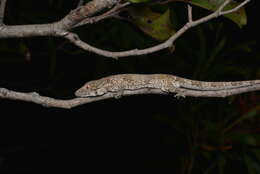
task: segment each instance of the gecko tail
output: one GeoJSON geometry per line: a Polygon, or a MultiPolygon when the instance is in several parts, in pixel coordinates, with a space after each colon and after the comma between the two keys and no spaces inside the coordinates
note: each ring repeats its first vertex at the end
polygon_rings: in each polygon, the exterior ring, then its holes
{"type": "Polygon", "coordinates": [[[189,80],[183,79],[184,83],[182,83],[182,87],[188,89],[198,90],[202,90],[207,91],[205,90],[211,91],[224,90],[231,89],[242,88],[252,86],[259,84],[260,84],[260,80],[255,80],[243,81],[225,82],[207,82],[203,81],[189,80]]]}

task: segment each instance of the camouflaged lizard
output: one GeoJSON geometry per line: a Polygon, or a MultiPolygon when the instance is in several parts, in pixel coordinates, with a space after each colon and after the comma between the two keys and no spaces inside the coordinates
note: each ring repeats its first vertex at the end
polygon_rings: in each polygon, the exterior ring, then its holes
{"type": "Polygon", "coordinates": [[[203,81],[191,80],[183,78],[176,76],[164,74],[120,74],[106,77],[88,82],[75,92],[76,97],[93,97],[100,96],[104,95],[108,93],[112,93],[120,95],[122,93],[127,90],[131,91],[143,89],[147,88],[148,89],[158,89],[164,92],[169,93],[177,93],[177,95],[184,96],[185,92],[183,93],[178,91],[192,90],[197,91],[218,91],[234,89],[238,88],[242,88],[258,84],[260,84],[260,80],[243,81],[231,82],[207,82],[203,81]]]}

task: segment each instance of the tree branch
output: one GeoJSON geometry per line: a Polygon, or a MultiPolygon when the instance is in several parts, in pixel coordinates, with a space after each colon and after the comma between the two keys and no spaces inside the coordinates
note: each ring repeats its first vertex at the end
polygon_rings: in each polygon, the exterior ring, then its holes
{"type": "Polygon", "coordinates": [[[192,12],[192,8],[188,3],[188,21],[189,23],[193,21],[192,12]]]}
{"type": "Polygon", "coordinates": [[[244,1],[234,8],[229,10],[224,11],[223,10],[222,15],[226,15],[227,14],[232,13],[238,10],[242,7],[246,5],[248,3],[249,3],[250,0],[246,0],[244,1]]]}
{"type": "MultiPolygon", "coordinates": [[[[67,39],[77,46],[85,50],[108,57],[114,58],[141,55],[152,53],[172,46],[173,42],[189,29],[200,24],[222,15],[234,12],[250,1],[251,0],[245,0],[239,5],[233,9],[224,11],[224,8],[231,0],[226,0],[217,10],[209,15],[194,21],[192,18],[192,8],[188,5],[188,21],[185,25],[166,41],[162,43],[152,47],[140,50],[136,49],[126,51],[116,52],[104,50],[91,46],[80,40],[76,34],[69,31],[75,27],[98,21],[114,15],[119,12],[122,8],[130,3],[119,4],[119,0],[94,0],[73,10],[60,21],[48,24],[22,25],[7,26],[3,25],[4,10],[5,8],[6,0],[1,0],[0,9],[0,38],[20,37],[49,36],[62,37],[67,39]],[[110,10],[99,16],[92,16],[95,14],[106,8],[110,8],[117,3],[117,5],[110,10]]],[[[2,98],[32,102],[45,106],[50,107],[71,108],[83,104],[115,97],[142,94],[170,94],[159,88],[152,89],[154,88],[143,87],[145,88],[130,90],[126,90],[122,89],[117,92],[110,92],[103,94],[105,95],[82,98],[81,97],[68,100],[61,100],[48,97],[42,96],[34,92],[30,93],[15,92],[4,88],[0,88],[0,98],[2,98]]],[[[256,91],[260,89],[260,83],[255,83],[255,84],[243,87],[223,90],[201,90],[177,88],[172,90],[171,92],[183,93],[185,96],[202,97],[224,97],[252,91],[256,91]]]]}
{"type": "Polygon", "coordinates": [[[69,30],[79,23],[83,21],[85,19],[97,13],[106,8],[110,8],[118,2],[120,0],[93,0],[83,5],[85,6],[81,6],[72,11],[59,22],[63,24],[63,30],[69,31],[67,30],[69,30]]]}
{"type": "Polygon", "coordinates": [[[45,36],[54,36],[58,34],[64,33],[65,31],[59,29],[62,27],[62,26],[57,23],[51,23],[49,24],[42,24],[24,25],[13,25],[9,26],[9,25],[0,26],[0,38],[22,38],[26,37],[45,36]]]}
{"type": "Polygon", "coordinates": [[[40,36],[52,36],[59,37],[63,36],[76,25],[89,17],[106,8],[110,8],[118,2],[118,0],[93,0],[88,3],[73,10],[67,15],[62,19],[59,21],[47,24],[22,25],[14,25],[10,26],[4,25],[0,26],[0,38],[10,38],[14,37],[16,38],[40,36]]]}
{"type": "MultiPolygon", "coordinates": [[[[92,52],[103,56],[112,58],[116,59],[120,57],[124,57],[133,56],[143,55],[153,53],[172,46],[176,39],[177,39],[189,29],[200,24],[225,14],[231,13],[236,11],[251,0],[244,0],[241,4],[234,8],[229,10],[223,11],[224,7],[230,2],[230,0],[226,0],[217,10],[209,15],[197,20],[193,21],[191,11],[192,13],[191,7],[188,7],[188,21],[185,25],[166,41],[160,44],[144,49],[134,49],[126,51],[121,51],[117,52],[100,49],[92,46],[83,41],[80,40],[78,36],[70,31],[72,29],[76,27],[95,22],[112,16],[120,11],[125,6],[129,5],[129,3],[119,4],[120,0],[92,0],[84,5],[77,8],[73,10],[60,21],[48,24],[30,25],[26,25],[10,26],[0,25],[0,38],[21,37],[46,36],[62,37],[67,39],[73,44],[84,50],[92,52]],[[116,4],[116,6],[107,12],[99,16],[92,16],[95,14],[106,8],[109,8],[116,4]]],[[[1,8],[3,8],[4,4],[2,0],[2,4],[1,8]]]]}
{"type": "MultiPolygon", "coordinates": [[[[94,96],[88,97],[80,97],[72,99],[64,100],[56,99],[39,95],[38,93],[34,92],[29,93],[17,92],[3,88],[0,88],[0,98],[7,99],[24,101],[36,103],[46,107],[50,107],[67,108],[67,109],[71,108],[88,103],[111,98],[117,98],[123,96],[137,95],[144,94],[155,94],[168,95],[172,95],[172,93],[183,94],[186,96],[197,97],[225,97],[248,92],[256,91],[260,90],[260,81],[259,80],[255,81],[249,81],[250,85],[247,86],[228,89],[212,90],[202,90],[187,88],[183,88],[181,87],[172,89],[171,92],[165,90],[161,88],[152,88],[148,87],[136,88],[130,86],[128,90],[123,88],[116,91],[109,91],[101,95],[94,96]]],[[[155,82],[158,83],[157,79],[153,78],[155,79],[150,79],[149,83],[155,83],[148,85],[156,86],[155,82]]],[[[103,83],[98,83],[105,79],[101,79],[93,81],[87,83],[93,83],[102,84],[103,83]]],[[[147,76],[147,78],[156,77],[154,76],[147,75],[143,75],[138,77],[144,78],[147,76]]],[[[242,83],[243,81],[238,82],[224,82],[225,84],[229,83],[236,84],[242,83]]],[[[182,81],[192,81],[188,79],[178,78],[182,81]]],[[[120,81],[122,87],[124,87],[124,81],[120,81]]],[[[167,75],[167,77],[171,77],[175,78],[177,76],[167,75]]],[[[126,76],[123,75],[117,75],[118,78],[126,76]]],[[[222,82],[210,82],[211,84],[216,83],[224,83],[222,82]]],[[[163,80],[162,82],[167,83],[162,86],[167,85],[168,82],[163,80]]],[[[111,82],[111,80],[108,80],[108,83],[111,82]]],[[[207,83],[206,81],[201,83],[207,83]]],[[[139,79],[134,79],[137,81],[139,79]]],[[[107,85],[106,83],[102,85],[107,85]]]]}
{"type": "Polygon", "coordinates": [[[71,37],[71,34],[64,37],[74,44],[82,49],[107,57],[111,57],[112,58],[117,59],[121,57],[135,56],[149,54],[171,47],[175,41],[176,40],[189,29],[198,25],[202,23],[204,23],[214,18],[221,16],[221,15],[231,13],[237,10],[243,6],[247,3],[251,1],[250,0],[246,0],[237,7],[231,10],[225,11],[223,11],[224,7],[229,4],[231,0],[226,0],[217,10],[209,15],[194,21],[190,19],[192,16],[191,12],[191,8],[188,8],[188,15],[189,15],[188,19],[189,19],[187,23],[179,30],[172,36],[169,39],[162,43],[152,47],[139,50],[140,49],[132,49],[132,50],[116,52],[110,51],[105,50],[94,47],[80,40],[78,36],[74,35],[76,37],[71,37]]]}
{"type": "Polygon", "coordinates": [[[83,26],[83,25],[95,23],[101,20],[108,18],[113,17],[120,12],[121,12],[122,9],[127,6],[130,5],[130,2],[126,2],[122,4],[121,4],[119,0],[118,3],[114,6],[115,7],[111,9],[103,14],[101,14],[101,15],[88,18],[87,18],[79,23],[72,28],[83,26]]]}

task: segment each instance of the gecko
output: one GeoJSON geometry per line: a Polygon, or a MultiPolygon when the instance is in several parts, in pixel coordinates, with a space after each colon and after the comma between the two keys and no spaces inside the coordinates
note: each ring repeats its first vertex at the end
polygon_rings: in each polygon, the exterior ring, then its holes
{"type": "MultiPolygon", "coordinates": [[[[164,92],[169,93],[177,93],[181,89],[182,91],[186,89],[186,90],[207,91],[217,91],[233,89],[242,88],[258,84],[260,84],[260,80],[239,81],[229,82],[208,82],[204,81],[192,80],[172,75],[164,74],[121,74],[117,75],[113,75],[96,80],[90,81],[86,83],[74,93],[78,97],[93,97],[100,96],[104,95],[108,93],[114,93],[120,95],[123,91],[127,90],[131,91],[148,88],[149,89],[158,89],[164,92]]],[[[182,94],[179,95],[182,96],[182,94]]]]}

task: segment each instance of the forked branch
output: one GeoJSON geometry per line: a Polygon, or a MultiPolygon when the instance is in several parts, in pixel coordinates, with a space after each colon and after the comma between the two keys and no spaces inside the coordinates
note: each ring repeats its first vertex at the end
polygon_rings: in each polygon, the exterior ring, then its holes
{"type": "MultiPolygon", "coordinates": [[[[157,45],[148,48],[142,49],[135,49],[124,51],[110,51],[102,49],[89,45],[87,42],[80,40],[76,33],[72,32],[73,28],[88,24],[94,23],[107,18],[112,17],[119,12],[124,8],[130,4],[129,2],[123,3],[119,0],[92,0],[84,5],[77,8],[73,10],[60,21],[48,24],[30,25],[6,26],[4,25],[0,26],[0,38],[21,37],[46,36],[62,37],[68,40],[73,44],[84,50],[91,52],[110,58],[116,59],[122,57],[136,56],[154,53],[163,49],[170,48],[177,39],[188,30],[193,27],[211,20],[211,19],[227,14],[232,13],[238,10],[242,7],[246,5],[251,0],[245,0],[236,7],[232,9],[228,10],[223,10],[232,0],[228,0],[224,1],[222,5],[215,11],[207,16],[194,20],[192,16],[192,8],[188,4],[188,22],[180,29],[166,41],[157,45]],[[104,13],[98,16],[93,16],[98,12],[108,8],[112,8],[104,13]],[[110,7],[114,6],[114,8],[110,7]]],[[[0,20],[4,15],[5,0],[2,0],[0,8],[0,20]]]]}
{"type": "MultiPolygon", "coordinates": [[[[114,58],[143,55],[153,53],[172,46],[177,39],[188,30],[193,27],[217,17],[237,11],[251,0],[245,0],[236,7],[229,10],[223,10],[232,0],[227,0],[214,12],[200,19],[194,20],[192,14],[192,7],[188,4],[187,13],[187,23],[179,30],[167,40],[164,42],[146,49],[136,49],[125,51],[116,52],[100,49],[92,46],[81,40],[72,30],[76,27],[97,22],[106,18],[111,17],[130,4],[129,2],[120,4],[121,0],[93,0],[83,5],[81,0],[80,3],[81,6],[72,11],[61,20],[50,24],[21,25],[13,26],[7,26],[3,24],[6,0],[0,0],[0,38],[5,38],[18,37],[16,38],[39,36],[52,36],[65,38],[75,45],[84,50],[92,52],[110,58],[114,58]],[[95,16],[96,13],[108,8],[111,9],[99,16],[95,16]]],[[[135,81],[140,81],[139,77],[142,79],[149,79],[149,83],[140,83],[145,85],[140,88],[134,84],[126,87],[126,81],[122,80],[117,81],[119,85],[102,86],[96,89],[94,88],[91,89],[91,95],[77,95],[78,97],[68,100],[61,100],[48,97],[42,96],[34,92],[28,93],[17,92],[3,88],[0,88],[0,98],[7,99],[18,100],[36,103],[45,106],[51,107],[70,108],[87,103],[110,98],[117,98],[123,96],[142,94],[169,94],[176,93],[181,96],[204,97],[224,97],[243,93],[247,92],[260,90],[260,81],[258,80],[245,82],[226,82],[222,83],[210,82],[200,82],[193,88],[194,81],[188,79],[178,78],[175,76],[166,76],[175,79],[173,83],[164,79],[158,81],[157,75],[152,76],[142,75],[135,78],[135,81]],[[164,87],[170,84],[174,87],[164,87]],[[160,82],[160,86],[155,86],[159,84],[155,84],[160,82]],[[217,86],[221,88],[216,88],[217,86]]],[[[107,83],[98,83],[105,79],[93,81],[93,83],[109,85],[107,83]]],[[[114,77],[107,77],[108,82],[115,82],[114,77]]],[[[120,74],[117,78],[125,79],[120,74]]],[[[86,91],[84,87],[83,92],[86,91]]]]}
{"type": "Polygon", "coordinates": [[[64,36],[67,39],[72,43],[77,46],[84,50],[85,50],[107,57],[109,57],[117,59],[121,57],[136,56],[149,54],[160,51],[161,50],[172,47],[173,43],[183,34],[188,30],[193,27],[211,20],[211,19],[227,14],[232,13],[238,10],[250,1],[251,0],[246,0],[244,1],[236,7],[230,10],[225,11],[224,8],[232,1],[230,0],[226,0],[216,11],[204,17],[193,21],[192,16],[192,9],[189,5],[188,8],[188,22],[180,29],[175,33],[167,40],[164,42],[154,46],[144,49],[134,49],[126,51],[115,52],[97,48],[92,46],[81,40],[79,38],[76,34],[68,33],[68,35],[64,36]],[[71,36],[73,35],[74,37],[71,36]]]}
{"type": "Polygon", "coordinates": [[[0,98],[7,99],[24,101],[31,102],[47,107],[70,108],[97,101],[112,98],[117,98],[125,96],[144,94],[153,94],[170,95],[180,97],[188,96],[193,97],[225,97],[238,94],[260,90],[260,80],[233,82],[210,82],[194,81],[170,75],[159,74],[149,75],[141,75],[131,74],[125,75],[121,75],[111,76],[97,80],[91,81],[86,84],[76,92],[77,97],[73,99],[63,100],[42,96],[35,92],[25,93],[21,92],[17,92],[3,88],[0,88],[0,98]]]}

